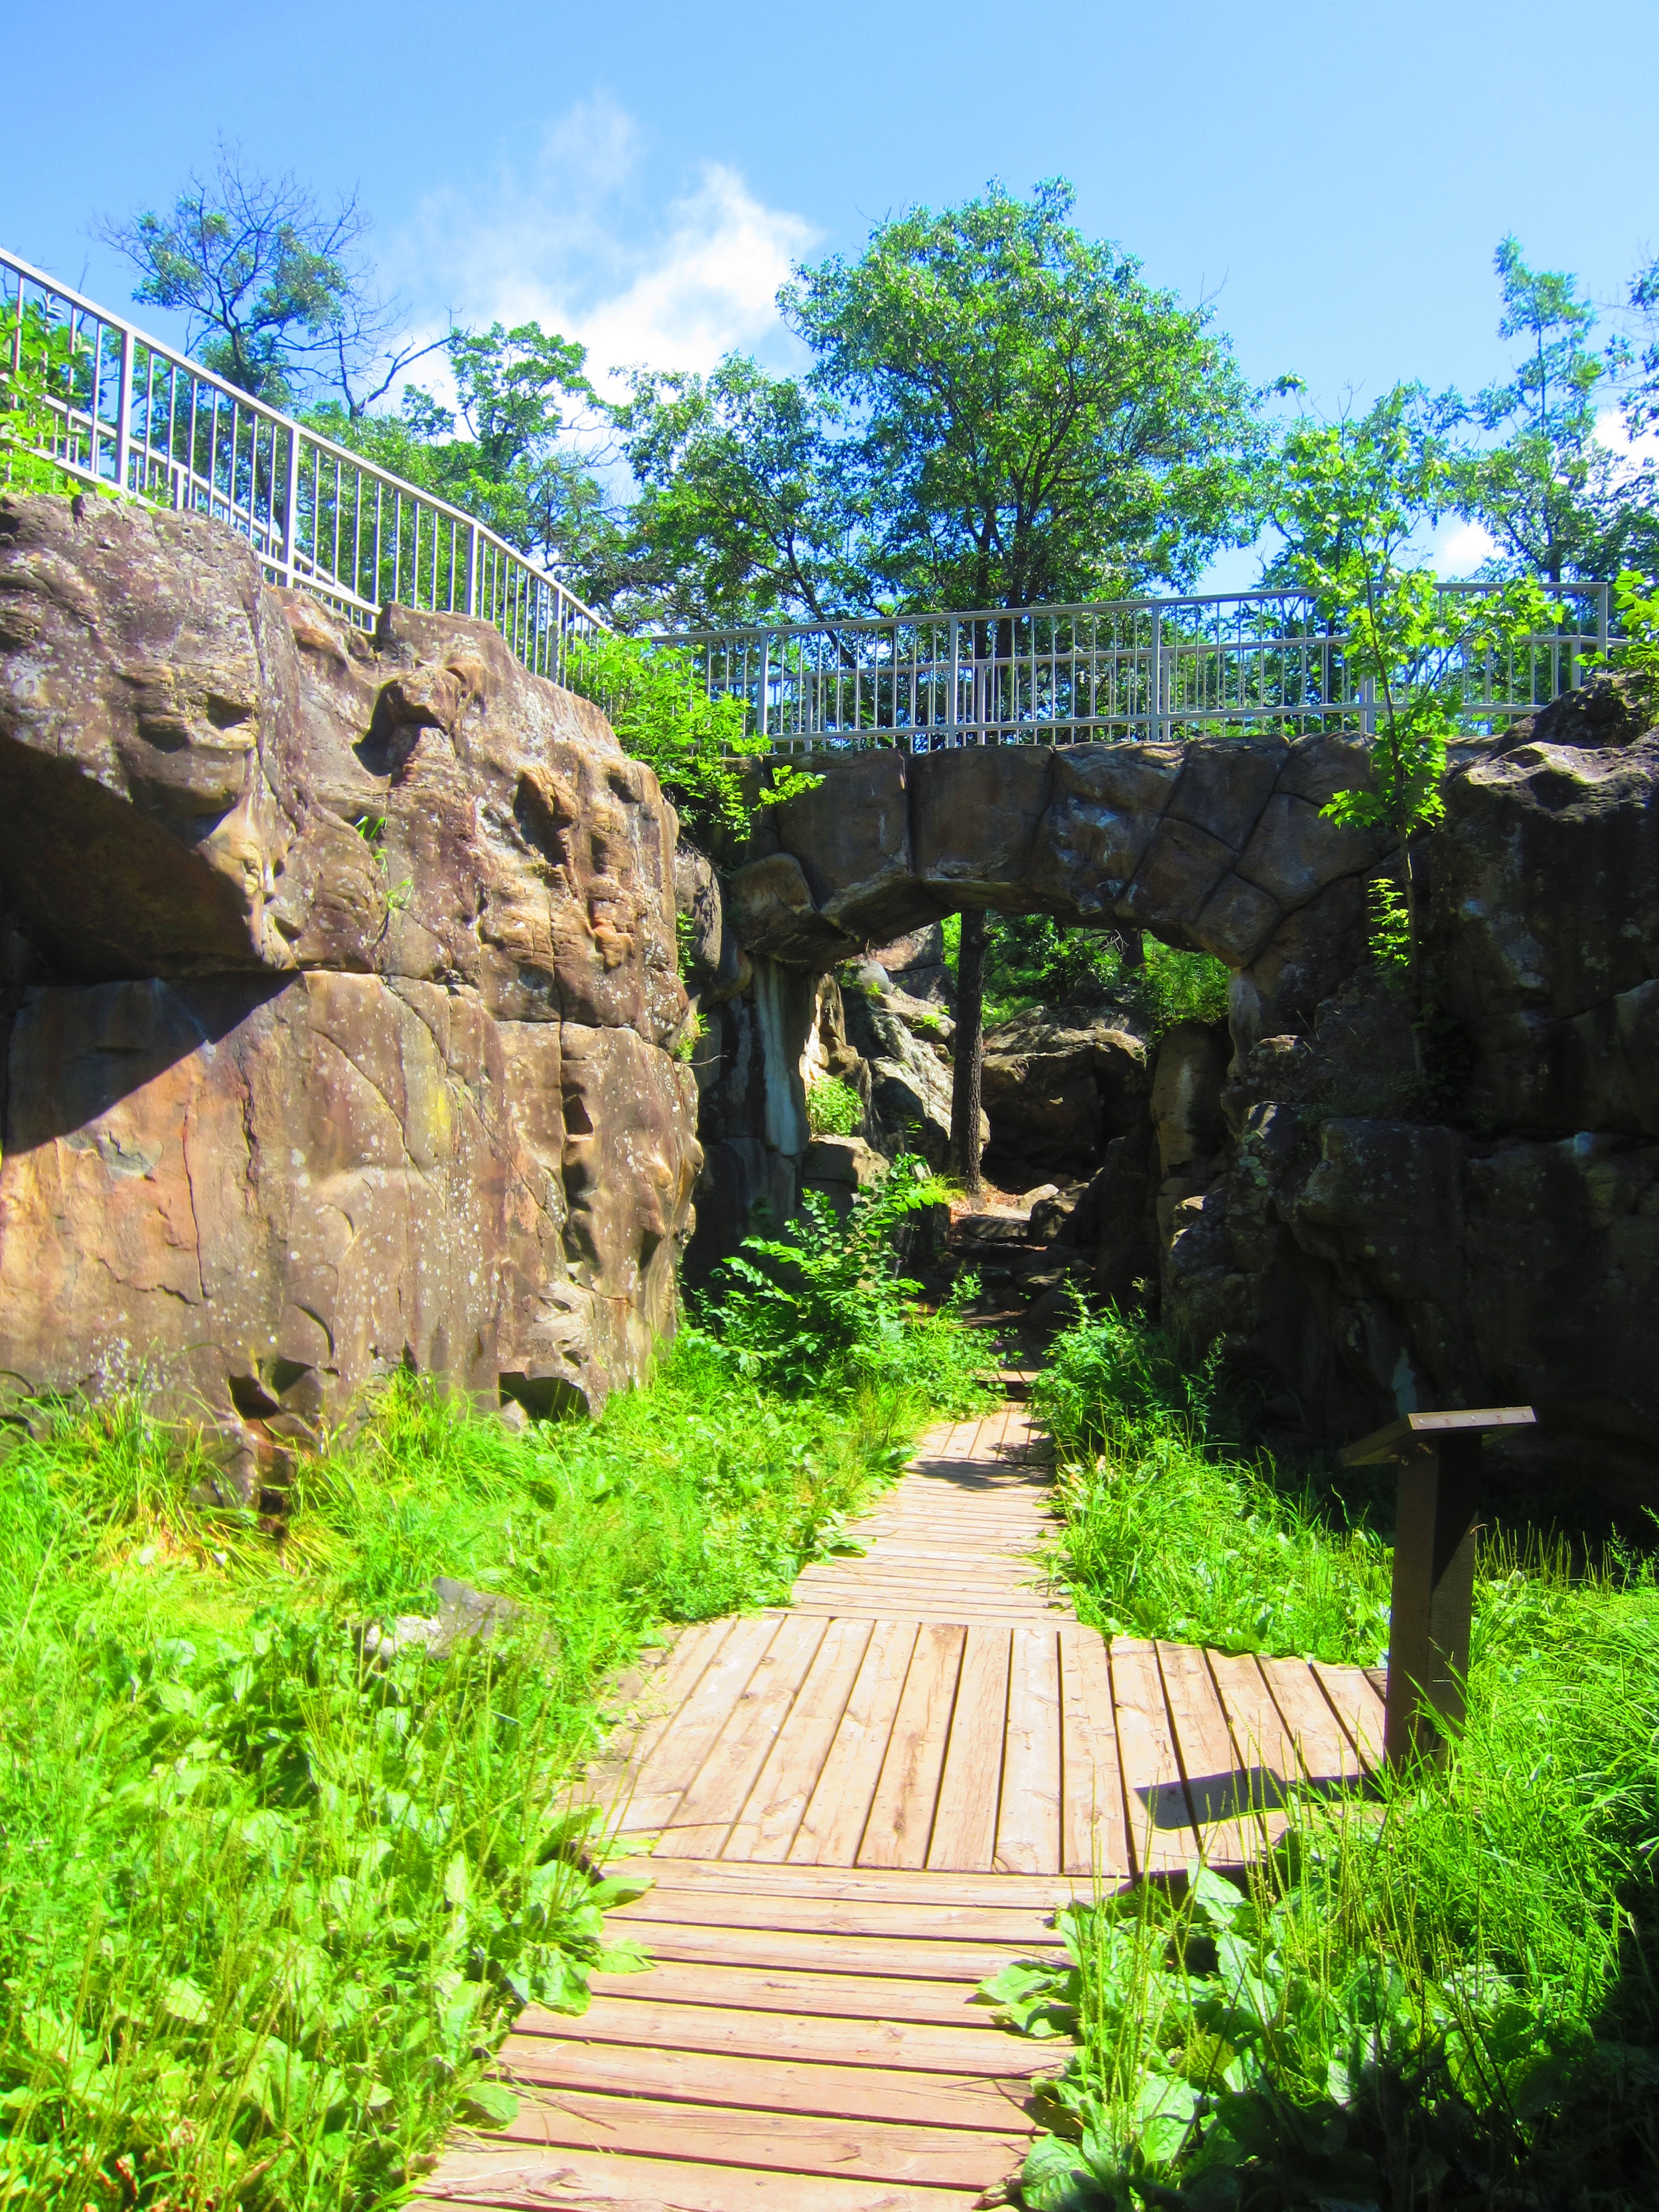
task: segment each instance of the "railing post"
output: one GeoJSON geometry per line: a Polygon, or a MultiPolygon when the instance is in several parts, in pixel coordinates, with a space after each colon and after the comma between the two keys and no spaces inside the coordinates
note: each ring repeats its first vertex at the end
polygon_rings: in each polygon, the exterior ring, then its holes
{"type": "Polygon", "coordinates": [[[957,617],[952,614],[949,624],[950,652],[950,676],[947,700],[945,742],[948,749],[954,741],[959,725],[958,696],[960,672],[960,625],[957,617]]]}
{"type": "Polygon", "coordinates": [[[1162,641],[1162,611],[1156,607],[1152,610],[1148,672],[1148,728],[1151,742],[1160,742],[1164,736],[1164,659],[1162,641]]]}
{"type": "Polygon", "coordinates": [[[299,545],[300,428],[291,422],[289,429],[285,495],[283,570],[288,588],[295,588],[299,545]]]}
{"type": "Polygon", "coordinates": [[[131,415],[135,362],[135,334],[131,328],[122,325],[118,379],[118,405],[115,453],[115,480],[118,491],[124,495],[130,490],[128,478],[131,463],[131,415]]]}
{"type": "Polygon", "coordinates": [[[478,555],[478,532],[475,521],[469,527],[469,544],[467,583],[466,611],[470,619],[477,617],[478,555]]]}
{"type": "Polygon", "coordinates": [[[768,737],[767,698],[769,679],[769,653],[770,632],[763,635],[759,650],[760,655],[756,697],[757,726],[756,734],[761,738],[768,737]]]}
{"type": "Polygon", "coordinates": [[[1530,1406],[1407,1415],[1342,1451],[1343,1464],[1356,1466],[1393,1461],[1400,1465],[1384,1729],[1384,1756],[1389,1767],[1399,1769],[1419,1756],[1439,1756],[1448,1732],[1463,1721],[1469,1660],[1482,1439],[1491,1430],[1533,1425],[1536,1418],[1530,1406]]]}

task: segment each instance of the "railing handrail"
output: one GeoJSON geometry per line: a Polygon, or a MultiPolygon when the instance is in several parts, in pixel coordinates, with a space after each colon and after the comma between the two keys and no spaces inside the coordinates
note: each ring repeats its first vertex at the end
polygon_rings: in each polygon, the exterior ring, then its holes
{"type": "MultiPolygon", "coordinates": [[[[686,646],[738,641],[829,635],[848,630],[877,631],[892,627],[956,623],[959,625],[1228,606],[1294,600],[1315,605],[1320,595],[1310,586],[1289,584],[1238,591],[1143,595],[1086,602],[1034,604],[961,610],[933,608],[858,615],[830,615],[812,621],[767,623],[648,633],[642,641],[651,644],[686,646]]],[[[1610,587],[1603,579],[1540,583],[1546,596],[1565,598],[1606,595],[1610,587]]],[[[1446,593],[1481,593],[1501,589],[1501,580],[1460,578],[1437,580],[1437,589],[1446,593]]]]}
{"type": "MultiPolygon", "coordinates": [[[[398,477],[289,414],[249,393],[134,323],[5,249],[0,249],[0,270],[16,280],[15,290],[0,291],[0,310],[19,313],[18,349],[21,349],[22,286],[28,283],[76,317],[89,319],[120,337],[122,386],[114,423],[94,420],[88,431],[94,465],[88,468],[71,453],[44,453],[66,474],[123,497],[145,496],[118,477],[131,446],[130,414],[137,395],[126,386],[136,347],[269,430],[274,440],[280,432],[289,441],[291,483],[301,446],[317,458],[410,503],[412,509],[446,526],[454,535],[465,531],[472,563],[483,549],[554,594],[562,629],[568,615],[576,625],[609,633],[611,625],[552,570],[514,545],[483,520],[435,493],[398,477]],[[118,475],[114,479],[96,465],[100,447],[107,441],[115,446],[118,475]]],[[[336,579],[306,573],[289,580],[360,607],[368,603],[336,579]]],[[[72,400],[52,402],[69,422],[76,411],[72,400]]],[[[281,568],[283,562],[266,555],[264,565],[281,568]]]]}
{"type": "MultiPolygon", "coordinates": [[[[743,702],[745,725],[781,752],[887,743],[925,750],[962,744],[1075,743],[1140,732],[1158,739],[1185,726],[1353,726],[1374,734],[1382,705],[1377,686],[1352,666],[1353,638],[1330,624],[1318,593],[1302,585],[1262,585],[1249,589],[995,608],[891,612],[655,633],[648,642],[684,648],[708,696],[743,702]]],[[[1488,721],[1511,721],[1582,681],[1587,659],[1608,648],[1612,592],[1605,580],[1589,579],[1545,586],[1561,611],[1553,625],[1494,653],[1473,644],[1460,664],[1467,711],[1488,721]]],[[[1438,579],[1447,599],[1477,597],[1501,587],[1497,579],[1438,579]]]]}

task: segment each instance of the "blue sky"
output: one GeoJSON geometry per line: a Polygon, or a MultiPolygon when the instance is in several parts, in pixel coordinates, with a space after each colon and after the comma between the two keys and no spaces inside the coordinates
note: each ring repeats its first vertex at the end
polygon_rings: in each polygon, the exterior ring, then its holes
{"type": "Polygon", "coordinates": [[[857,250],[874,221],[904,204],[965,198],[994,174],[1018,191],[1056,172],[1073,180],[1082,227],[1127,245],[1155,282],[1212,298],[1252,378],[1299,373],[1322,410],[1371,397],[1402,375],[1474,388],[1503,370],[1492,250],[1511,230],[1534,264],[1576,270],[1591,297],[1611,303],[1659,239],[1659,14],[1651,0],[1598,0],[1588,8],[1486,0],[1264,0],[1253,8],[1194,0],[990,6],[975,0],[853,0],[833,9],[595,0],[580,8],[502,0],[230,10],[150,36],[106,0],[91,0],[73,22],[37,8],[10,21],[0,242],[118,307],[131,289],[123,263],[90,234],[96,217],[165,204],[222,132],[269,169],[291,168],[324,194],[356,186],[374,219],[377,258],[418,325],[533,315],[589,343],[596,365],[707,366],[733,343],[785,366],[792,352],[770,303],[793,259],[857,250]]]}

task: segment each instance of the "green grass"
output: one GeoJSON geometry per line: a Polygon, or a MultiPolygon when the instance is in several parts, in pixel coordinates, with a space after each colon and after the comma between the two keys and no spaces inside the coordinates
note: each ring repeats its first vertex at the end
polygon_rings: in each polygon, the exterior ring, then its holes
{"type": "MultiPolygon", "coordinates": [[[[1060,1916],[1070,1969],[1020,1966],[987,1986],[1015,2023],[1036,2034],[1076,2025],[1082,2042],[1053,2092],[1052,2128],[1027,2163],[1024,2197],[1034,2212],[1148,2205],[1201,2212],[1282,2212],[1335,2203],[1385,2212],[1643,2212],[1659,2201],[1659,1577],[1651,1560],[1614,1550],[1586,1567],[1561,1548],[1506,1538],[1482,1549],[1465,1722],[1439,1761],[1387,1779],[1366,1798],[1294,1800],[1285,1839],[1239,1888],[1204,1875],[1188,1885],[1147,1884],[1060,1916]]],[[[1040,1396],[1070,1449],[1106,1455],[1069,1485],[1075,1589],[1097,1620],[1128,1617],[1135,1632],[1365,1657],[1387,1548],[1345,1528],[1313,1490],[1279,1486],[1266,1462],[1243,1463],[1213,1441],[1213,1395],[1206,1377],[1184,1378],[1157,1336],[1113,1317],[1069,1332],[1040,1396]],[[1355,1607],[1348,1652],[1340,1651],[1343,1589],[1355,1607]]]]}
{"type": "Polygon", "coordinates": [[[601,1733],[605,1680],[668,1623],[775,1601],[898,1463],[930,1411],[971,1400],[972,1341],[945,1322],[914,1327],[878,1375],[830,1364],[817,1389],[785,1399],[744,1379],[711,1340],[689,1333],[647,1389],[614,1399],[600,1421],[538,1425],[519,1437],[401,1377],[301,1478],[283,1528],[190,1502],[204,1468],[188,1437],[149,1420],[137,1401],[62,1411],[45,1435],[15,1441],[0,1471],[0,2206],[243,2208],[256,2212],[392,2203],[458,2118],[499,2123],[512,2100],[486,2077],[489,2056],[524,2001],[581,2008],[586,1966],[607,1954],[603,1909],[618,1895],[584,1870],[577,1764],[601,1733]],[[493,1641],[374,1653],[363,1625],[434,1612],[434,1575],[454,1575],[522,1608],[493,1641]]]}
{"type": "Polygon", "coordinates": [[[1285,1482],[1265,1459],[1244,1456],[1222,1436],[1212,1378],[1183,1372],[1168,1340],[1131,1318],[1110,1312],[1062,1333],[1033,1389],[1034,1409],[1055,1437],[1065,1525],[1062,1576],[1081,1618],[1110,1635],[1134,1635],[1339,1662],[1377,1663],[1387,1650],[1390,1552],[1364,1516],[1309,1481],[1285,1482]]]}

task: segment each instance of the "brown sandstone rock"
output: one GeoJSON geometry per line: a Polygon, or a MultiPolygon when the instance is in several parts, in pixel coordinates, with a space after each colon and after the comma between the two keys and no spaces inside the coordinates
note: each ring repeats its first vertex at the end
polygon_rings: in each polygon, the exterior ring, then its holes
{"type": "Polygon", "coordinates": [[[690,1229],[696,1079],[661,1049],[684,1023],[674,924],[675,820],[648,771],[623,755],[595,708],[524,672],[489,624],[386,609],[371,641],[306,597],[269,589],[246,544],[197,517],[39,499],[0,501],[0,866],[11,943],[29,945],[35,988],[13,991],[0,1202],[0,1360],[37,1388],[70,1388],[120,1370],[149,1370],[178,1405],[271,1423],[339,1409],[361,1384],[400,1362],[545,1410],[575,1394],[593,1401],[642,1371],[653,1337],[672,1323],[673,1250],[690,1229]]]}

